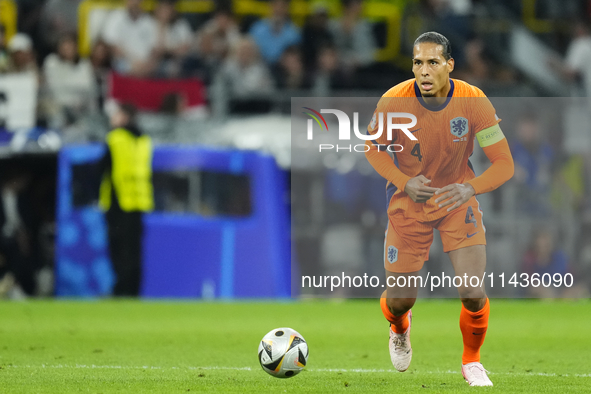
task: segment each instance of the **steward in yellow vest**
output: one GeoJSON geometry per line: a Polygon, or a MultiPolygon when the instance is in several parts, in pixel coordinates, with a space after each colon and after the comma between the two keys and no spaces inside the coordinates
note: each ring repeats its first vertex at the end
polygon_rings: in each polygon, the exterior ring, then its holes
{"type": "Polygon", "coordinates": [[[111,125],[113,129],[106,136],[107,152],[104,162],[105,171],[100,189],[99,204],[106,213],[108,229],[110,256],[116,278],[113,294],[117,296],[139,296],[141,288],[143,222],[142,214],[153,210],[154,204],[152,177],[152,143],[149,136],[143,136],[136,124],[136,109],[132,105],[124,104],[111,116],[111,125]]]}
{"type": "Polygon", "coordinates": [[[111,158],[111,172],[105,175],[101,184],[99,205],[105,212],[111,208],[113,196],[117,199],[120,209],[126,212],[138,211],[145,212],[152,211],[154,207],[152,180],[152,144],[150,136],[139,136],[134,128],[129,129],[123,128],[117,128],[109,132],[106,139],[111,158]]]}

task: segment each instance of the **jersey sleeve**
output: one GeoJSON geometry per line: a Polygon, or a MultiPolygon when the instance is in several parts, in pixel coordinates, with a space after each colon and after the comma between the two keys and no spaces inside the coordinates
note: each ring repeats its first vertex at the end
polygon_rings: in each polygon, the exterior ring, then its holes
{"type": "Polygon", "coordinates": [[[476,133],[476,138],[481,148],[487,147],[497,143],[506,138],[505,137],[499,125],[496,124],[488,128],[483,129],[476,133]]]}
{"type": "Polygon", "coordinates": [[[396,166],[387,152],[378,150],[378,147],[370,141],[367,141],[366,144],[368,147],[365,154],[368,161],[379,174],[387,180],[396,186],[399,190],[404,191],[406,184],[411,178],[405,174],[396,166]]]}
{"type": "Polygon", "coordinates": [[[467,100],[473,100],[473,102],[468,104],[471,112],[472,128],[472,133],[474,135],[483,130],[498,124],[500,121],[492,104],[482,91],[478,89],[477,97],[470,98],[467,100]]]}
{"type": "Polygon", "coordinates": [[[497,188],[510,179],[514,173],[514,163],[506,138],[501,139],[489,145],[483,146],[483,150],[487,157],[491,161],[491,166],[483,173],[479,176],[467,182],[474,188],[475,194],[481,194],[489,192],[497,188]]]}

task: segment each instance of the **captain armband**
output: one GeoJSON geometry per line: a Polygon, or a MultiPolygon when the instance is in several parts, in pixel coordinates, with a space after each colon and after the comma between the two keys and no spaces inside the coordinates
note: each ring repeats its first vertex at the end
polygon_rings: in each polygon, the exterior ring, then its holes
{"type": "Polygon", "coordinates": [[[482,130],[477,133],[476,132],[476,136],[480,146],[483,148],[494,144],[504,139],[505,137],[501,129],[498,124],[496,124],[488,128],[482,130]]]}

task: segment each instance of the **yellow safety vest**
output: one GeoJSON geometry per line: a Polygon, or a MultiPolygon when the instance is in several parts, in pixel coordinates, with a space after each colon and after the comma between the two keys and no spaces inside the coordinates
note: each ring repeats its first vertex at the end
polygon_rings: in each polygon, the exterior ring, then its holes
{"type": "Polygon", "coordinates": [[[150,137],[146,136],[137,137],[127,130],[119,128],[107,133],[107,144],[111,154],[111,162],[112,168],[110,174],[105,174],[100,187],[99,206],[106,211],[111,207],[112,186],[121,208],[125,212],[138,211],[152,211],[154,207],[152,176],[152,142],[150,137]]]}

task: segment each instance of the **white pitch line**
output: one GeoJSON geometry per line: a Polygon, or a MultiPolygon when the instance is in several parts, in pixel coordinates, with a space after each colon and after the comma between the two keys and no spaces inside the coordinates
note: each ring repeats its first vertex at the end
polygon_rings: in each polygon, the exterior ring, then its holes
{"type": "MultiPolygon", "coordinates": [[[[142,366],[97,365],[76,364],[72,365],[64,364],[45,365],[47,364],[35,365],[9,365],[4,368],[28,369],[39,368],[62,369],[112,369],[165,370],[169,369],[176,370],[180,370],[184,369],[191,370],[222,370],[245,371],[253,371],[252,367],[234,367],[212,366],[203,366],[199,367],[191,366],[182,367],[142,366]]],[[[590,378],[591,374],[564,374],[536,372],[502,372],[500,373],[490,372],[491,375],[522,376],[570,377],[590,378]]],[[[313,368],[307,370],[311,372],[351,373],[393,373],[398,371],[391,369],[337,369],[313,368]]],[[[459,374],[459,371],[451,370],[445,371],[411,371],[412,374],[459,374]]]]}

